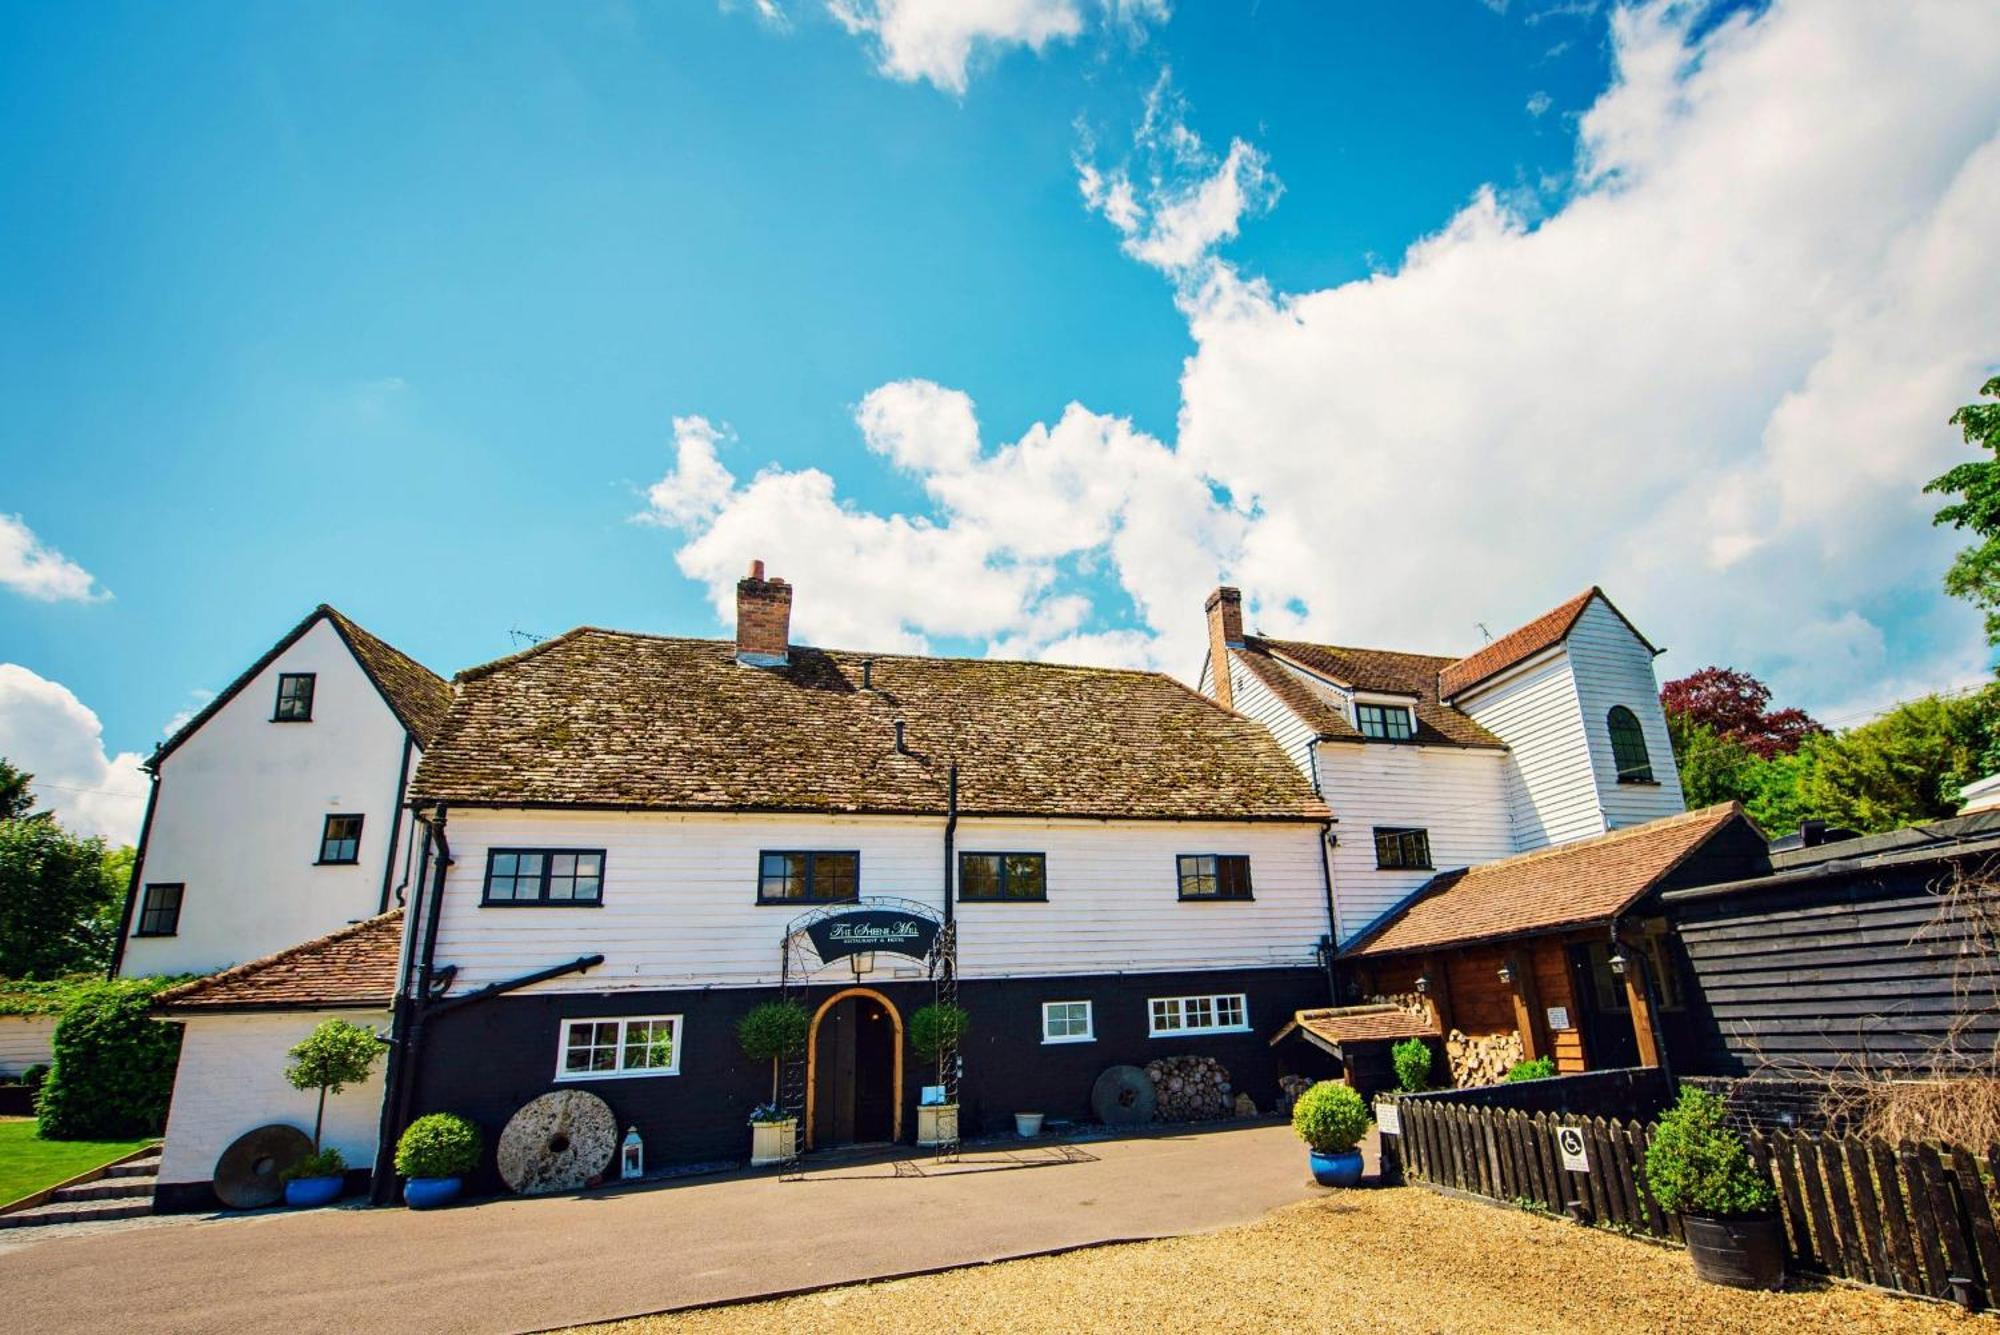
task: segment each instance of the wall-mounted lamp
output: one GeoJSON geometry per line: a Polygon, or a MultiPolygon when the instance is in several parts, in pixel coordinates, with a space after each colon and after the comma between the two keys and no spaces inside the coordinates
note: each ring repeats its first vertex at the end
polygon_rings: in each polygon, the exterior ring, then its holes
{"type": "Polygon", "coordinates": [[[1498,977],[1503,985],[1511,985],[1514,980],[1514,971],[1511,961],[1502,963],[1498,970],[1498,977]]]}
{"type": "Polygon", "coordinates": [[[853,974],[857,981],[864,976],[873,972],[875,967],[873,952],[859,952],[849,957],[853,974]]]}
{"type": "Polygon", "coordinates": [[[1626,973],[1627,961],[1622,952],[1614,952],[1608,960],[1609,968],[1614,975],[1622,977],[1626,973]]]}
{"type": "Polygon", "coordinates": [[[1421,995],[1427,994],[1431,986],[1430,976],[1426,973],[1418,976],[1414,982],[1414,987],[1417,993],[1421,995]]]}

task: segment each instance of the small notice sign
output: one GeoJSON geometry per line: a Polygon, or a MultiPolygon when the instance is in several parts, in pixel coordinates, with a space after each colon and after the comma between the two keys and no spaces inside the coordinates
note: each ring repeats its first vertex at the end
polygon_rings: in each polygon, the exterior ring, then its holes
{"type": "Polygon", "coordinates": [[[1548,1027],[1553,1030],[1569,1030],[1571,1026],[1567,1008],[1562,1006],[1547,1007],[1546,1014],[1548,1027]]]}
{"type": "Polygon", "coordinates": [[[1590,1171],[1587,1144],[1582,1128],[1571,1126],[1560,1126],[1555,1132],[1561,1165],[1567,1171],[1586,1173],[1590,1171]]]}
{"type": "Polygon", "coordinates": [[[1400,1114],[1398,1105],[1394,1101],[1374,1103],[1375,1116],[1378,1128],[1382,1134],[1400,1135],[1400,1114]]]}

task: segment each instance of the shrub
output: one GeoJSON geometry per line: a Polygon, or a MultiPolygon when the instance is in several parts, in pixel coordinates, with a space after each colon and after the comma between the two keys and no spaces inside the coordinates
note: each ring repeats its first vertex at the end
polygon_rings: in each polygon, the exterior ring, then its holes
{"type": "Polygon", "coordinates": [[[1428,1088],[1433,1062],[1433,1051],[1424,1039],[1414,1037],[1397,1042],[1392,1049],[1392,1060],[1399,1088],[1405,1092],[1416,1093],[1428,1088]]]}
{"type": "Polygon", "coordinates": [[[483,1154],[483,1138],[478,1126],[460,1115],[440,1112],[419,1117],[404,1131],[398,1143],[395,1158],[396,1171],[407,1178],[436,1178],[465,1176],[477,1170],[483,1154]]]}
{"type": "Polygon", "coordinates": [[[1293,1108],[1293,1127],[1300,1138],[1318,1153],[1328,1154],[1351,1150],[1365,1133],[1369,1124],[1369,1112],[1359,1093],[1342,1082],[1322,1080],[1300,1095],[1293,1108]]]}
{"type": "Polygon", "coordinates": [[[1720,1216],[1752,1214],[1771,1209],[1776,1197],[1770,1182],[1754,1167],[1743,1139],[1725,1123],[1725,1106],[1714,1094],[1690,1087],[1682,1090],[1677,1104],[1657,1121],[1645,1158],[1645,1176],[1656,1199],[1666,1208],[1680,1212],[1720,1216]]]}
{"type": "Polygon", "coordinates": [[[19,1077],[19,1083],[31,1090],[37,1090],[46,1080],[50,1069],[47,1063],[36,1063],[26,1068],[19,1077]]]}
{"type": "Polygon", "coordinates": [[[767,1001],[754,1007],[739,1019],[736,1028],[739,1045],[750,1059],[770,1061],[772,1065],[772,1106],[778,1102],[779,1063],[806,1045],[810,1028],[810,1019],[804,1007],[796,1002],[767,1001]]]}
{"type": "Polygon", "coordinates": [[[920,1052],[931,1054],[934,1061],[941,1062],[944,1049],[959,1044],[969,1027],[969,1015],[964,1009],[955,1005],[932,1003],[921,1007],[912,1014],[909,1027],[910,1043],[920,1052]]]}
{"type": "Polygon", "coordinates": [[[288,1051],[287,1081],[294,1089],[319,1091],[313,1141],[316,1152],[320,1146],[327,1093],[339,1093],[349,1084],[359,1084],[368,1078],[372,1064],[387,1046],[371,1029],[335,1017],[321,1022],[311,1033],[288,1051]]]}
{"type": "Polygon", "coordinates": [[[36,1100],[40,1136],[48,1140],[123,1139],[158,1134],[164,1126],[181,1040],[182,1026],[153,1020],[150,1010],[155,995],[175,979],[127,979],[96,983],[70,995],[52,1039],[53,1062],[36,1100]]]}
{"type": "Polygon", "coordinates": [[[1533,1059],[1516,1062],[1509,1070],[1504,1078],[1504,1083],[1512,1083],[1552,1078],[1558,1075],[1554,1057],[1544,1056],[1533,1059]]]}
{"type": "Polygon", "coordinates": [[[281,1171],[281,1180],[289,1182],[302,1179],[340,1176],[345,1174],[347,1166],[344,1157],[339,1150],[330,1147],[313,1152],[281,1171]]]}

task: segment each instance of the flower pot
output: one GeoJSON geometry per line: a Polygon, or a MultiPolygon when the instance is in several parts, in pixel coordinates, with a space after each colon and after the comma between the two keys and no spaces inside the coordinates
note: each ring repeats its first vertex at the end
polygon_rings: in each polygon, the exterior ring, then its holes
{"type": "Polygon", "coordinates": [[[958,1140],[958,1105],[954,1104],[920,1105],[918,1109],[918,1130],[916,1143],[920,1146],[935,1146],[958,1140]]]}
{"type": "Polygon", "coordinates": [[[406,1204],[413,1209],[426,1209],[440,1207],[457,1199],[462,1189],[462,1179],[457,1176],[439,1177],[413,1177],[406,1180],[404,1194],[406,1204]]]}
{"type": "Polygon", "coordinates": [[[1022,1138],[1034,1138],[1041,1133],[1045,1115],[1038,1112],[1032,1113],[1015,1113],[1017,1135],[1022,1138]]]}
{"type": "Polygon", "coordinates": [[[1783,1287],[1785,1268],[1785,1239],[1781,1219],[1773,1212],[1742,1216],[1718,1217],[1685,1212],[1681,1215],[1685,1240],[1697,1277],[1707,1282],[1747,1289],[1777,1290],[1783,1287]]]}
{"type": "Polygon", "coordinates": [[[785,1162],[795,1157],[798,1125],[797,1118],[782,1121],[752,1123],[753,1143],[751,1161],[753,1167],[768,1166],[785,1162]]]}
{"type": "Polygon", "coordinates": [[[344,1175],[291,1179],[284,1184],[284,1200],[289,1207],[306,1208],[327,1205],[340,1197],[344,1184],[344,1175]]]}
{"type": "Polygon", "coordinates": [[[1308,1151],[1313,1177],[1319,1185],[1329,1187],[1353,1187],[1359,1183],[1363,1169],[1363,1158],[1358,1148],[1325,1153],[1315,1150],[1308,1151]]]}

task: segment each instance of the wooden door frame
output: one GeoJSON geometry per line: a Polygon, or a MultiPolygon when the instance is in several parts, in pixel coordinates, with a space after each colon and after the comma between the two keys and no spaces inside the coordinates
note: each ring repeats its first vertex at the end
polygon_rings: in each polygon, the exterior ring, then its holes
{"type": "Polygon", "coordinates": [[[868,997],[880,1002],[887,1012],[894,1026],[893,1101],[892,1140],[900,1144],[902,1136],[904,1068],[904,1027],[900,1012],[886,995],[871,988],[855,986],[841,989],[822,1002],[813,1015],[809,1032],[805,1122],[805,1147],[813,1148],[815,1120],[817,1079],[817,1042],[822,1019],[830,1009],[843,1000],[856,997],[868,997]]]}

